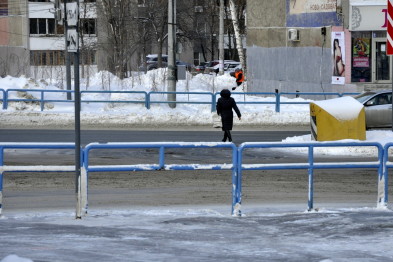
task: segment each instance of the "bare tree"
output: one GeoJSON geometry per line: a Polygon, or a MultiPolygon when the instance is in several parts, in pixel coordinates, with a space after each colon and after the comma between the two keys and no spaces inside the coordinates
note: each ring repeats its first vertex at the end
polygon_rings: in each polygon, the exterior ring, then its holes
{"type": "MultiPolygon", "coordinates": [[[[143,44],[144,51],[146,49],[146,45],[150,43],[149,50],[156,49],[157,51],[158,59],[157,63],[158,67],[162,67],[162,57],[164,42],[166,38],[167,32],[167,21],[168,9],[167,0],[151,0],[145,2],[143,8],[139,8],[138,12],[138,16],[133,19],[138,19],[139,24],[143,26],[143,32],[139,34],[140,37],[139,42],[143,44]]],[[[144,54],[144,60],[147,53],[143,52],[144,54]]]]}
{"type": "Polygon", "coordinates": [[[127,69],[127,64],[131,54],[135,51],[135,46],[136,42],[134,37],[136,29],[132,19],[135,8],[135,3],[131,0],[99,0],[98,9],[98,15],[102,14],[103,16],[102,21],[103,27],[106,31],[107,35],[103,45],[101,47],[109,58],[107,61],[107,65],[110,71],[113,72],[121,79],[125,77],[127,69]]]}
{"type": "Polygon", "coordinates": [[[235,0],[229,0],[230,7],[232,20],[234,30],[235,34],[237,50],[238,50],[239,59],[243,69],[244,75],[246,75],[246,63],[243,46],[242,40],[240,32],[240,28],[239,23],[237,6],[235,4],[235,0]]]}

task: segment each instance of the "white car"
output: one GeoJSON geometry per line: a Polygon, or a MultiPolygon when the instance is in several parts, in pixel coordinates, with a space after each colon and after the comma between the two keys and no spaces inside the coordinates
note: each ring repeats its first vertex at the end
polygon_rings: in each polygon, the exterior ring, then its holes
{"type": "Polygon", "coordinates": [[[365,109],[366,127],[367,129],[372,128],[385,128],[392,127],[392,90],[388,90],[384,91],[368,91],[359,95],[354,98],[364,105],[365,109]]]}

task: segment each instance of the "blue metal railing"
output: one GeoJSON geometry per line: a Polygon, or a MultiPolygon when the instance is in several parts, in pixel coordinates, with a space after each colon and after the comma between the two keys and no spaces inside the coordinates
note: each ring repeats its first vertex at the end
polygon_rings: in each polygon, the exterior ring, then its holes
{"type": "MultiPolygon", "coordinates": [[[[388,152],[393,143],[388,143],[383,147],[380,143],[374,142],[323,142],[295,143],[270,142],[268,143],[244,143],[237,147],[233,143],[191,142],[126,143],[92,143],[81,149],[82,185],[80,191],[81,198],[85,199],[84,205],[87,211],[87,202],[88,172],[95,172],[143,171],[152,170],[232,170],[232,215],[241,216],[242,190],[242,173],[246,170],[286,170],[304,169],[308,170],[308,209],[313,210],[313,201],[314,189],[313,182],[314,170],[321,169],[376,168],[378,175],[378,191],[377,202],[378,206],[386,207],[388,200],[388,169],[393,167],[393,163],[388,160],[388,152]],[[170,148],[184,149],[197,148],[224,148],[232,150],[232,163],[216,164],[167,164],[165,158],[166,150],[170,148]],[[90,154],[92,150],[103,150],[107,151],[121,149],[158,149],[158,162],[154,164],[116,165],[93,165],[89,162],[91,158],[90,154]],[[308,159],[307,163],[279,163],[275,164],[271,163],[249,164],[244,163],[243,154],[245,150],[251,148],[303,148],[307,150],[308,159]],[[352,162],[338,162],[334,163],[318,162],[314,160],[316,148],[333,148],[336,147],[372,147],[376,148],[377,152],[375,156],[375,161],[369,162],[364,161],[352,162]]],[[[75,172],[75,166],[4,166],[4,154],[5,149],[51,149],[55,150],[64,149],[75,149],[74,143],[10,143],[0,143],[0,215],[2,208],[3,172],[75,172]]]]}
{"type": "MultiPolygon", "coordinates": [[[[220,92],[213,93],[207,92],[162,92],[154,91],[150,92],[140,91],[114,91],[86,90],[81,92],[81,103],[137,103],[144,104],[147,109],[150,109],[152,104],[206,104],[211,105],[211,110],[213,113],[216,109],[216,102],[220,92]],[[121,94],[137,94],[141,95],[141,98],[132,100],[125,98],[121,100],[103,99],[88,99],[87,97],[83,97],[84,94],[92,94],[90,93],[101,94],[110,94],[114,93],[121,94]],[[188,95],[187,100],[181,99],[174,101],[151,99],[159,94],[164,95],[174,94],[177,95],[188,95]],[[190,98],[191,95],[200,95],[210,97],[205,100],[191,101],[190,98]]],[[[281,97],[285,95],[293,96],[294,95],[298,97],[301,96],[334,96],[341,97],[345,95],[355,95],[360,93],[337,93],[305,92],[286,92],[282,93],[268,92],[231,92],[235,96],[243,95],[243,100],[237,100],[237,104],[268,104],[275,105],[275,111],[280,113],[280,106],[284,104],[309,104],[309,101],[299,101],[281,102],[281,97]],[[273,101],[247,101],[247,96],[271,96],[275,98],[273,101]]],[[[45,93],[73,93],[73,90],[55,90],[33,89],[10,89],[6,90],[0,89],[3,94],[1,101],[3,102],[3,108],[5,111],[8,107],[9,102],[39,102],[43,112],[45,103],[56,102],[74,103],[73,99],[68,101],[65,95],[63,99],[49,99],[45,98],[45,93]],[[11,92],[39,93],[40,98],[9,98],[11,92]]]]}
{"type": "Polygon", "coordinates": [[[153,91],[148,93],[147,98],[147,109],[150,109],[151,104],[156,103],[162,103],[181,104],[212,104],[213,98],[213,94],[209,92],[165,92],[153,91]],[[188,101],[175,99],[177,100],[175,101],[161,100],[153,100],[150,98],[154,95],[158,95],[156,94],[163,94],[170,95],[168,94],[183,95],[189,95],[187,96],[194,95],[200,95],[209,96],[209,100],[207,101],[190,101],[188,96],[188,101]]]}
{"type": "MultiPolygon", "coordinates": [[[[6,149],[23,149],[27,150],[44,149],[66,150],[73,149],[75,150],[75,143],[18,143],[10,142],[8,143],[0,143],[0,215],[2,210],[2,202],[3,180],[3,173],[6,172],[75,172],[75,166],[53,166],[49,165],[25,166],[4,166],[4,155],[6,149]]],[[[81,157],[81,164],[82,162],[82,155],[81,157]]]]}
{"type": "Polygon", "coordinates": [[[71,100],[67,100],[65,96],[64,99],[45,99],[45,93],[73,93],[73,91],[69,90],[53,90],[33,89],[9,89],[5,91],[5,100],[3,103],[3,109],[7,109],[8,107],[9,102],[39,102],[41,107],[41,111],[45,110],[44,109],[45,103],[56,102],[74,102],[71,100]],[[33,98],[35,97],[29,98],[9,98],[11,92],[35,93],[40,93],[40,98],[33,98]]]}
{"type": "MultiPolygon", "coordinates": [[[[309,182],[308,203],[308,210],[313,210],[313,196],[314,192],[313,181],[313,173],[314,169],[354,168],[376,168],[378,171],[378,177],[380,181],[384,178],[383,169],[383,161],[384,151],[381,144],[374,142],[351,142],[345,143],[329,142],[291,143],[272,142],[268,143],[243,143],[238,150],[238,179],[236,194],[241,197],[242,186],[242,170],[268,170],[291,169],[307,169],[308,171],[309,182]],[[268,164],[243,164],[243,151],[248,148],[306,148],[308,151],[308,163],[290,163],[268,164]],[[322,147],[376,147],[378,151],[377,157],[377,161],[375,162],[329,163],[316,163],[314,160],[314,149],[322,147]]],[[[383,189],[378,187],[378,190],[384,190],[378,192],[378,205],[386,205],[387,201],[387,188],[383,189]]],[[[240,197],[235,204],[240,207],[241,205],[241,199],[240,197]]],[[[239,208],[236,212],[240,213],[239,208]]]]}
{"type": "Polygon", "coordinates": [[[229,143],[219,142],[220,143],[204,142],[195,143],[187,142],[163,142],[159,143],[92,143],[87,145],[84,150],[84,163],[83,165],[87,174],[90,172],[107,172],[130,171],[174,170],[232,170],[232,181],[233,185],[232,190],[232,198],[234,202],[237,197],[235,191],[237,180],[237,148],[233,143],[229,143]],[[152,148],[160,150],[158,152],[159,157],[157,164],[120,165],[104,166],[93,166],[89,164],[90,155],[90,151],[95,150],[105,150],[107,153],[109,150],[124,149],[152,149],[152,148]],[[232,150],[232,164],[166,164],[165,157],[165,150],[171,148],[185,149],[196,148],[227,148],[232,150]]]}
{"type": "Polygon", "coordinates": [[[97,91],[88,90],[84,91],[81,91],[81,103],[139,103],[144,104],[147,109],[148,107],[148,103],[149,99],[147,98],[148,94],[147,92],[143,91],[97,91]],[[83,97],[83,94],[101,94],[99,93],[116,94],[139,94],[143,95],[143,100],[108,100],[88,99],[83,97]]]}
{"type": "Polygon", "coordinates": [[[6,91],[2,89],[0,89],[0,90],[2,94],[1,100],[0,100],[3,105],[3,109],[5,109],[5,104],[7,99],[6,98],[6,91]]]}
{"type": "MultiPolygon", "coordinates": [[[[389,149],[393,146],[393,142],[389,142],[391,143],[386,143],[384,146],[383,165],[383,172],[382,177],[380,176],[378,181],[379,181],[378,187],[383,187],[384,191],[387,192],[388,192],[388,170],[389,168],[393,168],[393,162],[389,161],[389,149]]],[[[384,199],[385,203],[388,203],[388,194],[386,194],[384,199]]]]}

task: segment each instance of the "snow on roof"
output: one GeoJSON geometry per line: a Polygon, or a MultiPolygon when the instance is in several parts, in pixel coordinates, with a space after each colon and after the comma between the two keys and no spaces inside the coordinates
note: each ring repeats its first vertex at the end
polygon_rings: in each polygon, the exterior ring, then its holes
{"type": "Polygon", "coordinates": [[[362,104],[355,99],[355,98],[347,96],[348,97],[343,97],[325,100],[321,101],[318,101],[312,102],[317,105],[330,114],[339,120],[349,120],[356,119],[358,116],[363,107],[363,104],[362,104]]]}

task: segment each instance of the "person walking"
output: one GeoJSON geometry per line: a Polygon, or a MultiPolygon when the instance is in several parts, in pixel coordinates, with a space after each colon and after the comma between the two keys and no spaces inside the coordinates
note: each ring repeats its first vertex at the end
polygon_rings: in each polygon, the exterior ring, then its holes
{"type": "Polygon", "coordinates": [[[221,116],[222,128],[224,132],[224,137],[222,141],[226,143],[227,139],[232,143],[232,139],[230,131],[232,130],[233,124],[233,110],[235,111],[240,121],[241,119],[241,114],[237,106],[235,101],[231,96],[231,92],[227,89],[223,89],[220,93],[220,97],[217,102],[216,106],[216,110],[218,115],[221,116]]]}
{"type": "Polygon", "coordinates": [[[244,75],[242,70],[238,68],[238,69],[235,70],[235,72],[230,74],[231,76],[235,77],[237,86],[232,88],[232,90],[234,90],[241,85],[244,81],[244,75]]]}

